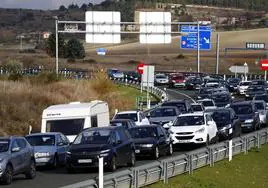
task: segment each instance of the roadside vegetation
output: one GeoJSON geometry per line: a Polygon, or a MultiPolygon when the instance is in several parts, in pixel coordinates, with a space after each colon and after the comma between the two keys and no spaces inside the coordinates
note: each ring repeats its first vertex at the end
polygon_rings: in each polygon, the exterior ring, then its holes
{"type": "Polygon", "coordinates": [[[191,176],[187,174],[178,176],[170,179],[168,185],[161,183],[154,184],[147,187],[150,188],[200,188],[228,188],[226,187],[235,188],[239,188],[243,187],[252,188],[268,188],[268,151],[268,146],[266,143],[260,150],[256,149],[251,150],[248,155],[241,154],[234,157],[232,162],[228,162],[227,160],[215,163],[215,167],[205,167],[194,171],[193,175],[191,176]]]}
{"type": "Polygon", "coordinates": [[[27,134],[29,130],[29,126],[33,126],[33,131],[40,131],[42,112],[45,108],[51,105],[73,102],[73,101],[88,102],[92,100],[103,100],[108,102],[110,110],[110,116],[112,117],[116,109],[123,110],[131,109],[135,108],[136,96],[141,95],[138,90],[115,85],[111,81],[106,79],[106,73],[102,72],[97,72],[93,80],[73,80],[59,79],[53,74],[44,74],[34,77],[23,77],[22,79],[15,81],[10,80],[6,77],[2,77],[0,81],[0,118],[0,135],[23,135],[27,134]]]}

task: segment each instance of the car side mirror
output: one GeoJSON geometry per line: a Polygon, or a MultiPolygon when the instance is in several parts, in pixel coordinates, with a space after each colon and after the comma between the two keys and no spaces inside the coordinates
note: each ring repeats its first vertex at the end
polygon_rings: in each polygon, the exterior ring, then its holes
{"type": "Polygon", "coordinates": [[[57,142],[57,146],[63,146],[65,144],[63,142],[59,142],[58,144],[57,142]]]}
{"type": "Polygon", "coordinates": [[[213,122],[212,121],[208,121],[207,124],[209,126],[213,125],[213,122]]]}
{"type": "Polygon", "coordinates": [[[11,151],[14,152],[19,152],[20,151],[20,147],[14,147],[14,149],[13,147],[11,151]]]}

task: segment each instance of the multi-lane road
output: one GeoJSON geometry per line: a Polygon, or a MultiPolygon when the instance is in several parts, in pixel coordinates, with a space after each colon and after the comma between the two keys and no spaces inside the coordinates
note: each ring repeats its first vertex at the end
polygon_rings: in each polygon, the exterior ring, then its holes
{"type": "MultiPolygon", "coordinates": [[[[64,167],[56,169],[38,169],[36,177],[34,180],[26,180],[23,175],[16,176],[13,183],[11,184],[12,188],[19,188],[23,187],[32,188],[38,187],[39,188],[48,188],[46,187],[54,188],[72,184],[76,183],[90,179],[92,179],[98,176],[98,169],[92,169],[86,170],[73,174],[67,174],[67,173],[64,167]]],[[[195,91],[173,90],[167,89],[167,93],[168,93],[170,99],[189,99],[189,97],[193,97],[195,93],[195,91]]],[[[154,161],[150,159],[147,159],[143,160],[138,160],[136,164],[136,166],[140,166],[151,162],[154,161]]],[[[175,151],[173,155],[179,155],[184,152],[182,151],[175,151]]],[[[126,168],[122,167],[118,171],[126,169],[126,168]]],[[[1,187],[5,188],[11,186],[1,186],[1,187]]],[[[167,158],[163,157],[159,160],[167,158]]]]}

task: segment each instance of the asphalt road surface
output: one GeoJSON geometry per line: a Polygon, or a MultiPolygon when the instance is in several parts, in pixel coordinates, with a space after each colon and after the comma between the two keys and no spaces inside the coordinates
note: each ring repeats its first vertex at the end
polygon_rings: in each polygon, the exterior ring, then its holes
{"type": "MultiPolygon", "coordinates": [[[[98,176],[98,169],[90,169],[79,172],[75,174],[67,174],[67,173],[64,167],[56,169],[38,169],[35,180],[26,180],[23,175],[16,176],[11,186],[2,186],[0,187],[6,188],[10,187],[15,188],[20,188],[24,187],[31,188],[37,188],[35,187],[42,188],[54,188],[58,187],[72,184],[76,183],[90,179],[92,179],[98,176]]],[[[167,89],[167,92],[171,100],[180,99],[190,99],[195,97],[196,91],[189,91],[181,89],[175,89],[173,90],[167,89]]],[[[138,160],[136,164],[136,166],[140,166],[151,162],[154,161],[150,159],[147,159],[143,160],[138,160]]],[[[182,149],[180,150],[182,151],[175,151],[173,155],[174,156],[179,155],[186,152],[188,150],[182,149]]],[[[125,167],[118,169],[118,171],[126,169],[126,167],[124,168],[125,167]]],[[[167,158],[168,157],[161,157],[159,160],[167,158]]],[[[104,173],[107,174],[109,173],[104,173]]]]}

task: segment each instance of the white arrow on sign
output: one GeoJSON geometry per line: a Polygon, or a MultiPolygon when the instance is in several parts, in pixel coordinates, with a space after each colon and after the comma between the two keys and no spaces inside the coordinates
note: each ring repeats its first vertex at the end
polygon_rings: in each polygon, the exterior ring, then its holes
{"type": "Polygon", "coordinates": [[[249,71],[249,70],[248,66],[232,66],[229,68],[229,72],[230,71],[233,73],[246,73],[244,72],[248,73],[249,71]]]}
{"type": "Polygon", "coordinates": [[[205,40],[205,43],[209,44],[210,42],[210,40],[204,37],[203,39],[205,40]]]}

